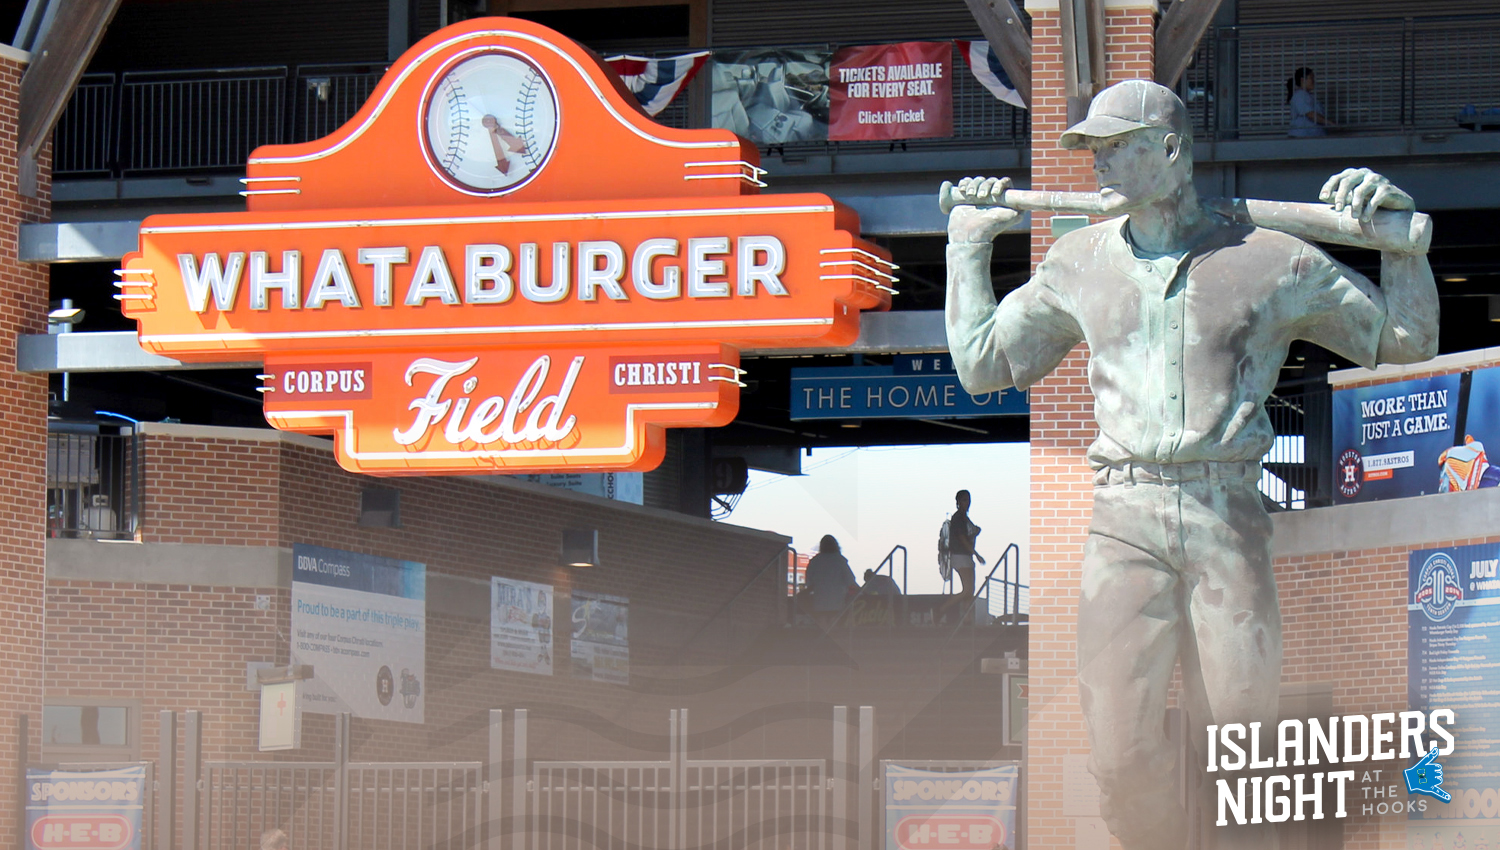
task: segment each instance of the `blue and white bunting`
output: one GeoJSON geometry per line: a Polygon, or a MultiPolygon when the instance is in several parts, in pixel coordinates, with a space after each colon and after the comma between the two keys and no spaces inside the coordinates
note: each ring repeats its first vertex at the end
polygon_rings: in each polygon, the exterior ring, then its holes
{"type": "Polygon", "coordinates": [[[650,115],[655,116],[662,112],[701,68],[709,55],[708,50],[673,57],[651,58],[628,55],[611,56],[605,60],[635,95],[641,106],[650,115]]]}
{"type": "Polygon", "coordinates": [[[955,42],[968,63],[975,78],[998,99],[1021,109],[1027,108],[1024,100],[1013,84],[987,41],[959,41],[955,42]]]}

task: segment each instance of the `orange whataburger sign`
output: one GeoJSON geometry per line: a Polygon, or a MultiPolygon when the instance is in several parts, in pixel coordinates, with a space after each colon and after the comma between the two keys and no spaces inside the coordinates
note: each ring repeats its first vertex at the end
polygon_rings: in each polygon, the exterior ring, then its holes
{"type": "Polygon", "coordinates": [[[521,20],[490,18],[455,25],[422,40],[393,65],[362,109],[336,133],[311,143],[258,148],[248,162],[245,213],[152,216],[141,227],[141,250],[123,262],[120,299],[149,351],[193,362],[264,358],[265,417],[280,430],[334,434],[340,463],[350,470],[381,474],[644,470],[660,463],[666,427],[722,426],[738,413],[739,349],[847,345],[857,337],[860,312],[888,308],[894,269],[885,250],[859,239],[856,214],[821,194],[762,195],[756,147],[723,130],[674,130],[654,123],[591,53],[546,28],[521,20]]]}

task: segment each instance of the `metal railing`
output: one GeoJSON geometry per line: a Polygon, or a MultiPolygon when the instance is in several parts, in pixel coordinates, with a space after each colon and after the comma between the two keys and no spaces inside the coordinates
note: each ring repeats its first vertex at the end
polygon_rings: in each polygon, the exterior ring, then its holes
{"type": "Polygon", "coordinates": [[[443,762],[351,763],[348,759],[348,714],[337,715],[333,762],[203,762],[197,776],[192,774],[200,756],[190,751],[188,759],[184,846],[199,850],[238,850],[256,845],[265,829],[285,829],[295,847],[312,850],[462,850],[481,846],[486,828],[485,767],[482,762],[443,762]]]}
{"type": "MultiPolygon", "coordinates": [[[[1316,74],[1317,95],[1341,133],[1461,129],[1462,109],[1500,108],[1500,15],[1485,15],[1219,27],[1206,34],[1181,85],[1199,139],[1284,137],[1289,122],[1285,84],[1298,67],[1311,67],[1316,74]]],[[[330,134],[357,112],[384,74],[385,63],[287,66],[85,75],[60,120],[55,136],[54,173],[64,178],[141,176],[156,173],[238,171],[255,145],[306,141],[330,134]]],[[[928,151],[1026,145],[1029,139],[1029,113],[998,101],[973,77],[956,48],[952,54],[953,134],[948,138],[882,142],[809,141],[762,147],[790,159],[810,155],[928,151]]],[[[656,118],[663,125],[682,128],[706,125],[685,91],[656,118]]],[[[706,86],[713,75],[706,68],[693,85],[706,86]]],[[[1500,126],[1499,114],[1487,126],[1500,126]]]]}
{"type": "Polygon", "coordinates": [[[889,576],[894,580],[894,573],[899,555],[899,564],[902,571],[902,578],[900,582],[900,587],[903,594],[907,594],[908,564],[908,552],[906,546],[898,544],[891,550],[874,570],[874,574],[879,575],[883,574],[889,576]]]}
{"type": "Polygon", "coordinates": [[[1020,583],[1021,573],[1020,550],[1018,544],[1010,543],[999,558],[994,561],[988,574],[975,592],[985,600],[987,612],[999,622],[1009,624],[1020,623],[1022,617],[1029,617],[1029,586],[1020,583]],[[991,588],[998,584],[1000,592],[999,597],[1000,604],[998,613],[991,588]],[[996,580],[996,571],[1001,571],[1001,578],[996,580]],[[1010,577],[1014,569],[1014,578],[1010,577]]]}
{"type": "MultiPolygon", "coordinates": [[[[533,761],[526,790],[530,800],[529,846],[535,850],[624,850],[643,847],[665,850],[705,850],[725,847],[776,850],[781,847],[826,848],[848,829],[850,811],[846,789],[834,780],[850,767],[848,708],[834,707],[833,764],[824,759],[690,759],[689,709],[671,709],[666,760],[599,761],[533,761]]],[[[862,746],[858,757],[860,764],[873,764],[873,746],[862,746]]]]}
{"type": "Polygon", "coordinates": [[[333,132],[355,115],[372,93],[386,70],[385,64],[297,66],[292,91],[295,115],[291,125],[294,141],[306,141],[321,138],[333,132]]]}
{"type": "MultiPolygon", "coordinates": [[[[359,112],[388,67],[378,62],[334,65],[273,66],[174,71],[141,71],[86,76],[61,117],[55,137],[55,175],[64,178],[148,176],[156,174],[232,172],[242,170],[251,151],[258,145],[303,142],[328,135],[359,112]]],[[[1024,145],[1029,138],[1029,113],[998,101],[974,78],[955,48],[952,54],[953,134],[950,138],[884,142],[801,142],[775,146],[775,152],[793,157],[817,153],[881,153],[896,150],[932,150],[1024,145]]],[[[707,127],[707,116],[695,114],[690,93],[683,92],[655,119],[668,127],[707,127]]],[[[712,75],[706,69],[694,85],[707,85],[712,75]]]]}
{"type": "Polygon", "coordinates": [[[54,133],[53,173],[85,177],[109,177],[115,167],[117,150],[117,81],[113,74],[87,74],[82,77],[66,109],[60,117],[54,133]]]}
{"type": "Polygon", "coordinates": [[[222,762],[203,765],[202,820],[198,836],[202,850],[234,850],[255,846],[264,832],[272,828],[283,828],[299,848],[316,850],[337,848],[334,823],[338,805],[338,766],[332,762],[222,762]]]}
{"type": "MultiPolygon", "coordinates": [[[[1184,77],[1183,90],[1195,123],[1195,134],[1202,139],[1285,137],[1289,122],[1286,83],[1300,67],[1314,70],[1316,95],[1339,134],[1471,129],[1473,122],[1464,122],[1465,107],[1500,108],[1500,15],[1478,16],[1386,19],[1224,27],[1213,29],[1200,44],[1193,64],[1184,77]]],[[[1490,124],[1500,125],[1500,114],[1490,124]]]]}
{"type": "Polygon", "coordinates": [[[85,75],[63,114],[54,135],[54,174],[67,178],[144,176],[165,173],[204,173],[242,171],[250,152],[259,145],[308,141],[328,135],[357,113],[387,70],[384,62],[334,65],[275,66],[85,75]]]}
{"type": "Polygon", "coordinates": [[[49,537],[127,540],[135,539],[142,522],[143,458],[140,435],[132,428],[54,422],[49,424],[47,470],[47,520],[49,537]]]}
{"type": "Polygon", "coordinates": [[[1273,394],[1266,402],[1265,407],[1276,436],[1271,448],[1264,456],[1260,488],[1267,502],[1282,510],[1297,510],[1331,504],[1331,390],[1324,379],[1318,378],[1299,385],[1291,385],[1273,394]]]}
{"type": "Polygon", "coordinates": [[[121,128],[130,143],[118,152],[122,175],[181,170],[200,171],[243,167],[251,151],[258,146],[286,140],[284,111],[287,69],[279,66],[266,67],[149,72],[127,72],[120,75],[121,128]]]}

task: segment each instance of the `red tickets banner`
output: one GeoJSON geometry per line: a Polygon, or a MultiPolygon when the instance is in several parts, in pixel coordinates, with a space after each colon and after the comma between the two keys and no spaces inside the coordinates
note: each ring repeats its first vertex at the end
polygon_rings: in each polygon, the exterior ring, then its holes
{"type": "Polygon", "coordinates": [[[835,54],[829,72],[831,98],[829,140],[890,140],[952,136],[952,45],[948,42],[907,42],[843,48],[835,54]]]}

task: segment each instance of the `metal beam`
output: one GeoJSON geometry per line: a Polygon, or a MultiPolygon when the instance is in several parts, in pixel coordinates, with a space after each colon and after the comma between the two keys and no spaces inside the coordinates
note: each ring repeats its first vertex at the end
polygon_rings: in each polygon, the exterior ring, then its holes
{"type": "Polygon", "coordinates": [[[1020,12],[1012,0],[965,0],[978,25],[1017,91],[1029,107],[1032,101],[1032,42],[1020,12]]]}
{"type": "Polygon", "coordinates": [[[139,220],[63,223],[24,223],[19,226],[18,239],[18,253],[20,261],[31,263],[48,263],[113,261],[139,249],[139,220]]]}
{"type": "Polygon", "coordinates": [[[741,355],[748,357],[825,354],[878,354],[947,352],[947,348],[943,310],[916,310],[866,314],[861,317],[861,332],[854,345],[843,348],[769,349],[746,349],[741,355]]]}
{"type": "MultiPolygon", "coordinates": [[[[256,360],[205,363],[180,361],[150,353],[141,348],[135,331],[21,335],[17,347],[17,371],[24,373],[180,371],[189,370],[260,368],[263,364],[256,360]]],[[[942,310],[867,313],[861,320],[861,334],[854,344],[845,348],[753,349],[742,352],[745,357],[851,353],[875,354],[945,352],[947,347],[942,310]]]]}
{"type": "Polygon", "coordinates": [[[1200,40],[1212,22],[1223,0],[1177,0],[1166,12],[1157,28],[1156,37],[1155,79],[1159,83],[1170,88],[1175,86],[1192,60],[1200,40]]]}
{"type": "Polygon", "coordinates": [[[149,353],[140,347],[136,333],[131,331],[117,332],[83,332],[63,334],[33,334],[19,336],[17,346],[17,371],[27,373],[166,371],[244,368],[258,368],[263,364],[254,361],[242,362],[188,363],[149,353]]]}
{"type": "Polygon", "coordinates": [[[56,8],[52,21],[31,51],[33,59],[22,78],[19,105],[17,150],[23,159],[34,161],[36,154],[46,142],[66,106],[77,83],[102,39],[105,30],[119,6],[120,0],[54,0],[56,8]]]}

